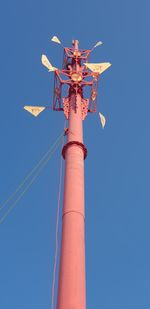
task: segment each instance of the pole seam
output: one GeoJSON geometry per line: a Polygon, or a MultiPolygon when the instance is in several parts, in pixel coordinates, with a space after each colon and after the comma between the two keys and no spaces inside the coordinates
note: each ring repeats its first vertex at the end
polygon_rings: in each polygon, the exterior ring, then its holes
{"type": "Polygon", "coordinates": [[[64,212],[62,216],[62,218],[66,215],[70,213],[76,213],[81,215],[84,219],[85,221],[85,217],[81,212],[73,210],[69,210],[71,211],[64,212]]]}
{"type": "Polygon", "coordinates": [[[62,150],[62,155],[65,160],[65,158],[66,150],[71,146],[75,145],[79,147],[83,150],[84,158],[85,160],[87,156],[87,149],[84,144],[78,141],[71,141],[66,144],[64,146],[62,150]]]}

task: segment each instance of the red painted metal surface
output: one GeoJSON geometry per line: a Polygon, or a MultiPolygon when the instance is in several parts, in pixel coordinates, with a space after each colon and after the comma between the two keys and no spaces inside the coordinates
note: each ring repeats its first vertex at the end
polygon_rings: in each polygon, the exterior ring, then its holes
{"type": "Polygon", "coordinates": [[[76,145],[80,147],[83,151],[84,157],[85,160],[87,156],[87,149],[83,143],[76,141],[72,141],[68,142],[63,148],[62,151],[62,155],[65,160],[66,154],[66,150],[70,147],[74,145],[76,145]]]}
{"type": "MultiPolygon", "coordinates": [[[[59,281],[58,292],[58,298],[57,309],[80,309],[78,308],[86,309],[85,282],[85,254],[84,231],[84,153],[80,146],[74,144],[66,150],[65,159],[65,173],[64,194],[64,198],[62,230],[61,252],[60,261],[59,281]]],[[[75,140],[83,144],[81,109],[81,99],[79,94],[77,100],[77,113],[73,108],[70,112],[69,121],[68,142],[75,140]]],[[[73,101],[76,99],[74,94],[71,99],[73,101]]]]}
{"type": "MultiPolygon", "coordinates": [[[[59,278],[57,302],[57,309],[86,309],[86,303],[85,260],[84,222],[84,152],[82,147],[83,143],[82,112],[82,97],[79,90],[78,84],[74,84],[74,90],[69,97],[68,129],[67,140],[68,145],[65,150],[65,169],[64,192],[64,196],[62,220],[62,229],[61,250],[60,261],[59,278]]],[[[78,73],[81,69],[78,60],[75,64],[72,60],[73,69],[78,73]]],[[[77,41],[74,47],[76,51],[78,50],[77,41]]]]}

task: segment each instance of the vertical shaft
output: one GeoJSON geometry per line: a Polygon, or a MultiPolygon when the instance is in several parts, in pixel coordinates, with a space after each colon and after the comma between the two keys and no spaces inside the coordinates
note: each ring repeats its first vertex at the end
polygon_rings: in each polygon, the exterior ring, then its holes
{"type": "MultiPolygon", "coordinates": [[[[83,150],[78,144],[73,144],[68,147],[65,154],[65,171],[64,194],[63,214],[62,223],[62,230],[61,251],[60,260],[59,279],[58,290],[57,309],[86,309],[85,274],[85,253],[84,230],[84,157],[83,150]]],[[[82,121],[81,104],[81,96],[73,94],[70,99],[69,125],[68,136],[68,142],[75,141],[83,143],[82,121]]]]}

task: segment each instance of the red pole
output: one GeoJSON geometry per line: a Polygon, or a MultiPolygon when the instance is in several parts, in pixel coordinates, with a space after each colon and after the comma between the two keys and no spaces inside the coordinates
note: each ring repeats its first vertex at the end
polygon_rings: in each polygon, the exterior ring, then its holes
{"type": "MultiPolygon", "coordinates": [[[[83,142],[82,119],[82,114],[81,97],[79,93],[75,94],[73,93],[70,97],[69,124],[67,142],[65,149],[65,169],[64,192],[63,214],[62,221],[62,231],[61,250],[60,261],[59,278],[57,304],[57,309],[86,309],[86,299],[85,276],[85,252],[84,229],[84,147],[83,142]]],[[[74,49],[78,51],[78,41],[74,41],[74,49]]],[[[80,66],[78,64],[74,64],[76,71],[80,71],[80,66]]]]}

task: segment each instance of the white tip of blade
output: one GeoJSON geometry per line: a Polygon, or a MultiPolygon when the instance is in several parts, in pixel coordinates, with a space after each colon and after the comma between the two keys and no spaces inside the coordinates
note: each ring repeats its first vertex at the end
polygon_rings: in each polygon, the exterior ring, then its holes
{"type": "Polygon", "coordinates": [[[104,128],[106,123],[106,118],[103,116],[105,115],[103,115],[99,112],[100,121],[102,126],[102,128],[104,128]]]}
{"type": "Polygon", "coordinates": [[[103,63],[85,63],[83,64],[93,72],[96,73],[101,74],[111,66],[111,63],[107,62],[103,63]]]}
{"type": "Polygon", "coordinates": [[[39,106],[24,106],[24,109],[30,113],[34,116],[37,117],[41,112],[45,110],[45,107],[39,106]]]}
{"type": "Polygon", "coordinates": [[[52,41],[58,44],[61,44],[61,42],[57,36],[53,36],[51,40],[52,41]]]}
{"type": "Polygon", "coordinates": [[[57,70],[57,68],[53,67],[51,63],[49,61],[46,55],[42,55],[41,59],[42,63],[49,71],[49,72],[57,70]]]}
{"type": "Polygon", "coordinates": [[[103,44],[103,42],[102,41],[98,41],[94,46],[93,49],[103,44]]]}

